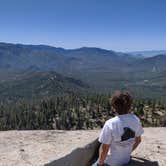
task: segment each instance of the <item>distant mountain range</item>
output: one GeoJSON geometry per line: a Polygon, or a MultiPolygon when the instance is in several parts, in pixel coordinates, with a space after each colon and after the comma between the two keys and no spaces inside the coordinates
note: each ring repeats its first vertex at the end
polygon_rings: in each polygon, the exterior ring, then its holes
{"type": "Polygon", "coordinates": [[[158,55],[166,55],[166,50],[149,50],[145,51],[141,51],[129,52],[127,53],[133,55],[137,57],[142,57],[140,56],[145,57],[152,57],[158,55]]]}
{"type": "Polygon", "coordinates": [[[0,43],[0,76],[1,82],[0,86],[1,94],[16,94],[14,91],[20,92],[16,95],[24,94],[29,96],[31,93],[35,93],[34,89],[36,89],[46,83],[47,87],[41,89],[37,92],[37,96],[45,93],[50,90],[49,94],[53,95],[65,92],[70,89],[74,90],[86,90],[89,86],[90,91],[106,93],[111,92],[116,89],[128,89],[133,92],[136,96],[151,97],[165,97],[166,83],[165,79],[166,77],[166,57],[163,51],[162,55],[158,55],[150,57],[146,57],[138,56],[134,53],[121,53],[110,50],[104,50],[106,49],[85,47],[77,49],[67,49],[41,45],[28,45],[16,44],[0,43]],[[58,89],[58,78],[52,85],[52,81],[48,81],[54,74],[61,79],[61,88],[58,89]],[[19,73],[23,73],[19,75],[19,79],[13,80],[11,78],[15,77],[19,73]],[[30,92],[18,90],[18,88],[27,89],[32,89],[28,91],[30,92]],[[39,81],[46,80],[43,84],[39,81]],[[74,79],[66,79],[70,77],[74,79]],[[80,80],[80,85],[77,84],[80,80]]]}
{"type": "Polygon", "coordinates": [[[38,45],[34,46],[34,45],[9,44],[4,43],[0,43],[0,68],[9,69],[26,69],[31,68],[45,70],[57,70],[61,71],[65,70],[67,65],[67,72],[70,65],[72,69],[74,63],[76,68],[81,68],[82,66],[86,68],[92,65],[91,69],[97,66],[104,67],[101,64],[105,66],[105,63],[109,64],[112,63],[115,67],[115,62],[121,63],[122,61],[127,62],[131,62],[129,61],[133,60],[132,56],[127,54],[119,53],[113,51],[101,49],[99,48],[91,48],[85,47],[77,49],[71,49],[69,50],[61,48],[49,47],[51,46],[38,45]],[[86,63],[86,66],[83,66],[84,63],[86,63]]]}

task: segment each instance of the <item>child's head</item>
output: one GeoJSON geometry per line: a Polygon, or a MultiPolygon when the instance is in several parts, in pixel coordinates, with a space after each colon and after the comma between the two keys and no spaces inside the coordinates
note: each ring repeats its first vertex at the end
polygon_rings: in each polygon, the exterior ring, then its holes
{"type": "Polygon", "coordinates": [[[115,91],[111,99],[111,105],[119,115],[125,114],[129,113],[132,103],[133,100],[132,99],[131,94],[130,96],[129,92],[125,91],[115,91]]]}

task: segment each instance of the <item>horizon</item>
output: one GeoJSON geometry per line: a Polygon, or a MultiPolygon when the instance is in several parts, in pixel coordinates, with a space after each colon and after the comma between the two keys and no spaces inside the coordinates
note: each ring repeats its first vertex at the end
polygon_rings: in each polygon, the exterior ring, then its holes
{"type": "Polygon", "coordinates": [[[85,47],[95,47],[110,50],[114,50],[118,52],[135,52],[139,51],[166,50],[165,42],[166,44],[166,22],[165,18],[166,14],[165,8],[166,6],[166,2],[163,0],[154,1],[156,0],[137,0],[133,2],[132,0],[126,0],[125,2],[121,0],[113,0],[101,2],[94,0],[90,1],[86,0],[72,0],[68,1],[62,0],[47,0],[47,2],[43,0],[38,0],[34,1],[30,0],[27,1],[17,0],[12,1],[8,0],[2,0],[0,3],[0,22],[1,26],[0,29],[1,41],[8,43],[15,43],[35,45],[47,45],[55,47],[61,47],[67,49],[73,49],[85,47]]]}
{"type": "Polygon", "coordinates": [[[152,50],[140,50],[126,51],[119,51],[111,49],[104,48],[100,47],[95,47],[91,46],[93,47],[88,46],[84,46],[80,47],[69,48],[58,46],[49,45],[45,44],[39,44],[41,43],[37,44],[25,43],[13,43],[0,41],[0,45],[1,43],[6,44],[18,45],[33,46],[46,46],[50,47],[59,48],[67,50],[72,50],[84,48],[92,48],[101,49],[109,51],[120,52],[125,53],[144,52],[159,51],[166,51],[166,49],[156,50],[150,49],[152,50]]]}

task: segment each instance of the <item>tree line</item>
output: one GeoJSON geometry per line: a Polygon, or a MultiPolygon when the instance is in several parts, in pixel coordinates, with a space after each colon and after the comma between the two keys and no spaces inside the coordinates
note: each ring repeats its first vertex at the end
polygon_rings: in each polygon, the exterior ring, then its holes
{"type": "MultiPolygon", "coordinates": [[[[93,129],[100,128],[104,125],[105,121],[110,118],[115,116],[113,112],[109,103],[109,99],[111,95],[96,94],[90,95],[81,95],[72,94],[64,96],[58,97],[54,97],[31,102],[30,101],[20,100],[14,102],[10,101],[1,101],[0,106],[0,130],[33,130],[42,129],[46,130],[50,129],[67,130],[89,129],[93,129]]],[[[135,100],[132,107],[132,112],[139,116],[142,122],[143,126],[149,127],[150,126],[166,126],[166,102],[159,100],[149,100],[151,99],[143,100],[135,100]]]]}

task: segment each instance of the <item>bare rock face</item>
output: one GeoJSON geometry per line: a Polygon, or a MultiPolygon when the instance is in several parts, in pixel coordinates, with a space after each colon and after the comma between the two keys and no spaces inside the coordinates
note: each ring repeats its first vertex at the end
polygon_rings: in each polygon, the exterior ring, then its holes
{"type": "Polygon", "coordinates": [[[137,164],[138,162],[139,166],[146,165],[148,166],[148,164],[154,166],[166,166],[166,127],[162,127],[164,128],[144,128],[145,133],[144,134],[142,138],[142,142],[137,149],[132,155],[135,162],[135,165],[133,161],[133,164],[130,165],[137,166],[136,162],[137,164]]]}
{"type": "MultiPolygon", "coordinates": [[[[90,166],[89,162],[93,157],[99,145],[96,139],[101,131],[97,130],[92,130],[84,131],[86,130],[72,131],[63,131],[51,130],[49,131],[8,131],[0,132],[0,166],[44,166],[42,165],[51,166],[90,166]]],[[[141,145],[138,148],[132,155],[133,157],[132,161],[128,166],[146,166],[150,165],[155,166],[166,166],[166,128],[145,128],[145,132],[143,136],[141,145]]]]}
{"type": "Polygon", "coordinates": [[[47,131],[6,131],[0,132],[0,166],[41,166],[45,165],[52,166],[77,166],[79,162],[79,166],[85,166],[92,158],[98,146],[98,143],[96,139],[98,137],[99,131],[70,131],[51,130],[47,131]]]}

